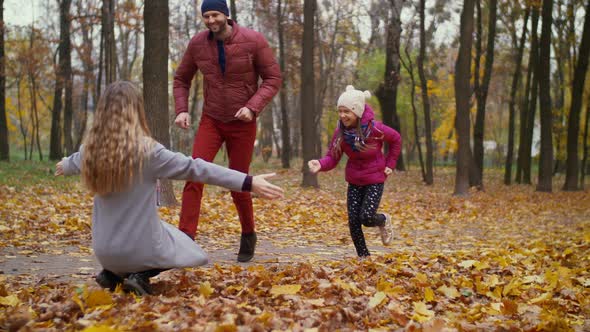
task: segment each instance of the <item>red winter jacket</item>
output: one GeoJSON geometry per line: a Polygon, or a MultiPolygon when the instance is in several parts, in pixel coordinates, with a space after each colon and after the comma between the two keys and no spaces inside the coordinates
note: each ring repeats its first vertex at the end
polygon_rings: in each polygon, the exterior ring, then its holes
{"type": "MultiPolygon", "coordinates": [[[[328,171],[334,168],[340,160],[342,154],[346,154],[348,158],[345,170],[345,179],[348,183],[361,186],[380,183],[384,183],[386,179],[384,172],[386,166],[394,170],[401,150],[401,136],[397,131],[389,127],[378,121],[374,121],[374,126],[369,136],[365,141],[367,144],[374,144],[374,148],[369,149],[365,151],[353,151],[350,145],[343,140],[340,142],[342,153],[335,157],[332,154],[332,150],[337,139],[340,135],[338,127],[335,131],[326,156],[319,160],[321,167],[321,171],[328,171]],[[383,146],[383,142],[388,142],[389,148],[386,156],[382,154],[383,146]]],[[[365,109],[361,121],[362,125],[374,120],[374,111],[365,103],[365,109]]]]}
{"type": "Polygon", "coordinates": [[[199,33],[192,38],[174,77],[173,90],[176,114],[188,111],[188,100],[192,80],[198,69],[204,76],[204,100],[203,113],[217,120],[228,122],[237,119],[233,116],[241,107],[249,107],[257,116],[272,99],[281,85],[281,72],[273,53],[266,40],[261,34],[253,30],[243,27],[228,19],[233,29],[231,36],[224,40],[226,64],[224,75],[219,65],[217,43],[210,31],[206,30],[199,33]],[[259,76],[263,81],[258,85],[259,76]]]}

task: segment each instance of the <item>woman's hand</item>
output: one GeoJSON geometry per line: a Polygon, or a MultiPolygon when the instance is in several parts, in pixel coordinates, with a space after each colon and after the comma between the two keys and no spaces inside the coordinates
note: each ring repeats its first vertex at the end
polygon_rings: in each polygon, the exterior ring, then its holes
{"type": "Polygon", "coordinates": [[[321,167],[321,165],[319,161],[317,160],[312,160],[308,161],[308,167],[311,173],[314,174],[320,171],[321,167]]]}
{"type": "Polygon", "coordinates": [[[63,175],[63,160],[56,164],[56,169],[54,175],[57,176],[63,175]]]}
{"type": "Polygon", "coordinates": [[[268,174],[264,174],[253,176],[252,181],[252,192],[264,198],[271,199],[282,198],[284,195],[284,190],[281,188],[268,182],[266,179],[272,177],[276,175],[276,173],[270,173],[268,174]]]}
{"type": "Polygon", "coordinates": [[[387,167],[386,166],[384,172],[386,176],[388,176],[392,174],[393,172],[393,170],[391,168],[387,167]]]}

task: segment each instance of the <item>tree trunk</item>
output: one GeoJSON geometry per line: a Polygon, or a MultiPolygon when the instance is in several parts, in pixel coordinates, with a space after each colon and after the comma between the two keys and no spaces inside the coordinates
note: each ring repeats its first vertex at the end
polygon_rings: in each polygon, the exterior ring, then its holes
{"type": "Polygon", "coordinates": [[[65,154],[69,155],[74,152],[73,149],[72,130],[73,110],[73,103],[72,96],[73,84],[71,56],[70,23],[71,24],[70,14],[71,0],[60,0],[60,49],[59,62],[61,69],[60,71],[65,89],[64,110],[64,116],[63,133],[65,149],[65,154]]]}
{"type": "Polygon", "coordinates": [[[103,33],[104,61],[105,85],[108,85],[116,80],[116,67],[117,63],[116,50],[116,46],[114,32],[115,0],[103,0],[102,13],[102,27],[103,33]]]}
{"type": "Polygon", "coordinates": [[[16,84],[17,86],[17,111],[19,118],[19,126],[21,134],[23,138],[24,154],[24,160],[28,160],[27,150],[28,146],[27,139],[27,131],[25,122],[24,117],[22,113],[21,102],[21,78],[17,78],[16,84]]]}
{"type": "Polygon", "coordinates": [[[585,127],[583,139],[583,157],[581,167],[580,188],[583,189],[585,188],[585,178],[587,161],[588,159],[589,149],[588,140],[590,123],[590,99],[587,103],[585,122],[585,127]]]}
{"type": "MultiPolygon", "coordinates": [[[[401,56],[400,59],[401,63],[409,74],[411,82],[411,103],[413,118],[414,136],[415,142],[414,146],[417,147],[420,166],[422,178],[425,183],[426,181],[426,172],[422,152],[420,141],[417,109],[415,104],[416,92],[416,80],[414,74],[413,62],[412,61],[408,45],[406,45],[405,49],[405,53],[408,60],[407,65],[401,56]]],[[[412,40],[412,35],[411,33],[407,40],[409,41],[412,40]]]]}
{"type": "Polygon", "coordinates": [[[230,16],[233,20],[237,22],[237,12],[235,0],[230,0],[230,16]]]}
{"type": "Polygon", "coordinates": [[[278,0],[277,8],[279,49],[279,63],[281,71],[283,77],[282,84],[280,91],[280,97],[281,119],[282,123],[281,136],[282,144],[281,155],[282,167],[287,169],[290,168],[291,151],[289,114],[287,106],[287,75],[286,68],[285,49],[284,34],[283,21],[284,17],[283,12],[282,1],[278,0]]]}
{"type": "MultiPolygon", "coordinates": [[[[525,86],[525,91],[522,97],[521,107],[519,115],[520,119],[519,132],[519,146],[517,164],[516,175],[515,179],[516,183],[524,183],[524,167],[526,156],[526,148],[527,126],[529,114],[529,98],[532,82],[532,56],[533,52],[529,50],[529,63],[527,68],[527,72],[525,86]]],[[[531,34],[531,40],[536,28],[535,16],[535,12],[533,12],[531,34]]],[[[527,9],[529,12],[534,9],[527,5],[527,9]]]]}
{"type": "MultiPolygon", "coordinates": [[[[569,50],[571,42],[565,38],[566,32],[566,20],[557,19],[553,23],[553,30],[556,31],[556,37],[551,40],[553,49],[555,54],[554,58],[556,63],[556,68],[553,72],[553,82],[552,86],[553,92],[553,102],[554,114],[557,120],[554,120],[555,160],[553,167],[553,175],[555,175],[563,170],[566,166],[565,158],[566,154],[562,149],[567,148],[566,143],[567,138],[566,131],[565,96],[566,83],[565,80],[565,70],[566,63],[570,63],[568,58],[569,54],[569,50]]],[[[563,1],[559,0],[556,4],[555,17],[559,18],[563,18],[565,13],[562,10],[563,1]]]]}
{"type": "Polygon", "coordinates": [[[469,169],[472,157],[470,143],[470,97],[471,93],[470,80],[471,53],[474,23],[474,0],[464,0],[460,23],[460,44],[455,69],[455,86],[456,112],[455,125],[458,143],[455,188],[454,195],[468,195],[469,191],[469,169]]]}
{"type": "Polygon", "coordinates": [[[29,157],[32,161],[32,156],[35,144],[37,148],[39,156],[39,160],[43,161],[43,157],[40,140],[39,127],[40,126],[39,117],[37,105],[37,87],[36,78],[32,69],[31,69],[29,73],[29,78],[30,82],[29,89],[31,105],[31,121],[32,125],[31,142],[31,146],[29,152],[30,153],[29,157]]]}
{"type": "Polygon", "coordinates": [[[102,27],[101,25],[101,30],[99,48],[99,52],[98,67],[97,65],[98,71],[96,79],[95,97],[100,98],[101,94],[101,87],[103,78],[104,64],[104,50],[105,36],[105,32],[104,23],[102,27]]]}
{"type": "MultiPolygon", "coordinates": [[[[473,73],[473,89],[472,93],[477,97],[481,82],[480,83],[481,61],[483,44],[482,40],[483,32],[483,25],[481,5],[481,0],[475,0],[475,18],[476,16],[475,25],[474,51],[473,66],[474,66],[473,73]]],[[[472,155],[471,163],[469,169],[469,178],[470,186],[477,186],[479,189],[478,180],[478,173],[474,155],[472,155]]],[[[474,138],[476,130],[475,123],[473,123],[474,127],[473,134],[472,132],[474,138]]]]}
{"type": "MultiPolygon", "coordinates": [[[[52,112],[52,117],[50,139],[50,143],[49,160],[57,160],[61,159],[63,155],[62,146],[62,137],[61,139],[62,131],[61,124],[62,102],[63,89],[64,85],[63,74],[63,60],[62,55],[63,41],[60,41],[58,48],[58,63],[56,69],[56,78],[54,90],[54,95],[52,112]]],[[[31,39],[30,43],[32,49],[33,39],[33,32],[31,32],[31,39]]]]}
{"type": "MultiPolygon", "coordinates": [[[[400,55],[401,19],[401,15],[403,0],[389,0],[390,8],[390,17],[386,35],[386,59],[384,77],[384,81],[380,86],[376,93],[381,106],[383,118],[383,123],[388,126],[393,128],[401,134],[401,126],[397,110],[397,88],[400,81],[400,55]]],[[[395,169],[402,171],[405,170],[402,152],[400,155],[395,169]]]]}
{"type": "Polygon", "coordinates": [[[540,153],[538,183],[536,190],[544,192],[552,192],[552,177],[553,155],[552,114],[550,76],[551,33],[553,0],[543,0],[542,17],[543,15],[542,32],[539,47],[540,51],[539,64],[537,69],[539,85],[540,118],[541,122],[541,148],[540,153]]]}
{"type": "Polygon", "coordinates": [[[272,140],[273,130],[274,132],[273,123],[273,111],[274,107],[270,107],[261,115],[261,128],[260,149],[264,162],[268,163],[272,155],[272,140]]]}
{"type": "Polygon", "coordinates": [[[4,48],[4,30],[3,10],[4,12],[3,4],[4,0],[0,0],[0,160],[9,161],[9,146],[8,141],[9,137],[8,133],[7,116],[5,99],[6,93],[6,82],[4,48]]]}
{"type": "MultiPolygon", "coordinates": [[[[471,179],[471,185],[478,187],[481,191],[483,187],[484,147],[485,119],[486,103],[489,85],[491,78],[494,55],[494,48],[496,31],[497,11],[497,0],[489,0],[489,16],[488,23],[486,55],[484,70],[484,75],[478,89],[476,91],[477,107],[476,118],[473,135],[474,148],[473,153],[474,161],[472,165],[475,167],[474,172],[475,178],[471,179]]],[[[483,37],[479,34],[478,40],[483,37]]],[[[481,44],[479,40],[478,45],[481,44]]]]}
{"type": "Polygon", "coordinates": [[[522,171],[522,183],[527,184],[532,184],[531,176],[532,162],[532,148],[535,123],[535,117],[536,113],[539,83],[538,71],[539,59],[538,33],[537,33],[539,17],[539,9],[533,6],[533,21],[531,33],[532,42],[529,62],[529,69],[531,72],[531,83],[530,94],[528,97],[528,107],[526,119],[526,124],[524,142],[524,149],[522,171]]]}
{"type": "MultiPolygon", "coordinates": [[[[573,191],[579,189],[578,184],[579,164],[578,149],[578,143],[580,127],[580,116],[586,76],[588,67],[588,60],[590,52],[590,2],[587,2],[586,9],[585,19],[581,43],[579,49],[578,60],[575,71],[572,87],[572,99],[568,121],[567,147],[566,178],[563,190],[573,191]]],[[[587,120],[585,125],[588,126],[587,120]]]]}
{"type": "MultiPolygon", "coordinates": [[[[170,147],[168,100],[168,65],[169,43],[168,39],[169,17],[168,0],[146,0],[144,10],[144,22],[145,34],[143,68],[144,96],[145,109],[148,123],[153,136],[156,140],[166,147],[170,147]]],[[[177,204],[171,181],[163,179],[160,183],[160,203],[165,206],[169,206],[177,204]]]]}
{"type": "MultiPolygon", "coordinates": [[[[517,54],[515,60],[516,65],[514,71],[511,88],[509,106],[509,130],[508,145],[505,168],[504,184],[511,185],[512,173],[512,166],[514,150],[515,123],[516,109],[515,110],[517,92],[522,69],[522,63],[524,50],[524,46],[526,39],[527,27],[530,10],[529,12],[528,7],[525,12],[524,22],[522,32],[518,46],[517,54]]],[[[519,41],[514,40],[515,47],[519,41]]]]}
{"type": "MultiPolygon", "coordinates": [[[[421,91],[424,110],[425,131],[426,141],[426,177],[425,181],[427,185],[432,185],[434,181],[433,178],[433,173],[434,149],[432,137],[432,130],[431,117],[430,102],[428,94],[427,79],[425,74],[424,65],[426,61],[426,47],[425,24],[425,0],[420,0],[420,49],[417,63],[421,86],[421,91]]],[[[463,3],[465,8],[471,6],[473,11],[473,0],[468,0],[463,3]]],[[[473,13],[471,16],[471,25],[473,25],[473,13]]],[[[470,38],[469,46],[469,50],[471,50],[471,40],[470,38]]],[[[470,30],[474,30],[472,26],[470,30]]],[[[464,29],[463,24],[461,29],[464,29]]]]}
{"type": "Polygon", "coordinates": [[[301,69],[301,100],[300,104],[301,110],[301,131],[303,162],[302,167],[303,178],[302,183],[303,188],[310,186],[319,187],[317,175],[310,172],[307,165],[308,161],[319,157],[316,153],[316,145],[319,140],[319,136],[317,132],[317,128],[314,120],[316,116],[315,103],[314,51],[314,23],[316,7],[316,0],[304,0],[304,22],[301,69]]]}
{"type": "Polygon", "coordinates": [[[82,119],[80,122],[80,129],[77,134],[76,142],[73,150],[78,151],[82,142],[87,124],[87,119],[90,95],[92,94],[94,103],[97,99],[95,94],[96,90],[93,83],[95,79],[94,74],[94,64],[92,54],[93,49],[91,24],[85,21],[80,22],[81,26],[83,44],[79,51],[79,57],[81,58],[84,72],[83,73],[83,87],[81,104],[82,112],[82,119]]]}

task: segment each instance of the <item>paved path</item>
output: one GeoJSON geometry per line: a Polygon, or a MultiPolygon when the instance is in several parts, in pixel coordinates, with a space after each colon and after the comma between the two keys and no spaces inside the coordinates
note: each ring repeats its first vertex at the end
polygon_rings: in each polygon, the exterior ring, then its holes
{"type": "MultiPolygon", "coordinates": [[[[90,280],[101,268],[98,262],[92,254],[80,252],[79,247],[67,246],[56,250],[62,254],[48,253],[36,253],[19,248],[9,247],[0,248],[0,274],[28,277],[39,280],[43,279],[55,281],[90,280]]],[[[270,241],[259,240],[255,258],[250,263],[237,263],[238,243],[234,248],[224,249],[226,248],[208,250],[210,261],[209,266],[216,264],[226,265],[237,264],[245,266],[256,264],[270,265],[279,264],[288,264],[306,261],[317,261],[337,260],[354,257],[354,249],[348,245],[334,246],[323,245],[311,246],[298,246],[288,247],[275,245],[270,241]]],[[[384,247],[369,247],[372,252],[377,253],[384,247]]],[[[208,240],[204,239],[202,245],[206,250],[208,240]]]]}

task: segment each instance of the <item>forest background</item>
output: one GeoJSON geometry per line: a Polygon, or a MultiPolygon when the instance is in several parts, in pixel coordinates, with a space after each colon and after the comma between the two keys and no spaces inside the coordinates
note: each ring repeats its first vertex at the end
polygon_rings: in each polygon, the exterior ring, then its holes
{"type": "MultiPolygon", "coordinates": [[[[190,153],[201,110],[203,81],[197,74],[189,100],[193,126],[187,132],[173,126],[172,77],[191,36],[203,29],[199,1],[159,0],[40,0],[27,2],[0,0],[2,28],[0,45],[0,328],[61,329],[179,329],[201,326],[203,330],[267,329],[368,330],[481,330],[518,328],[528,330],[588,330],[590,326],[590,219],[590,196],[584,184],[588,173],[590,89],[587,82],[590,45],[590,2],[581,0],[465,1],[423,0],[259,0],[227,1],[238,23],[264,33],[274,51],[284,76],[282,89],[258,120],[258,131],[253,172],[279,171],[276,182],[287,190],[286,199],[279,202],[254,201],[261,238],[259,259],[250,266],[235,266],[232,240],[239,230],[233,207],[224,190],[207,189],[198,240],[214,259],[214,266],[170,272],[155,282],[158,295],[138,300],[127,294],[99,291],[90,279],[96,268],[90,249],[91,197],[75,179],[55,179],[50,175],[56,160],[77,150],[93,118],[94,104],[108,83],[121,79],[134,81],[142,87],[149,123],[155,138],[173,150],[190,153]],[[380,120],[401,132],[404,146],[396,174],[388,180],[381,207],[393,214],[396,236],[391,247],[382,247],[371,234],[367,236],[374,261],[356,262],[346,225],[345,188],[342,168],[317,176],[309,173],[305,162],[323,155],[337,122],[335,101],[348,83],[374,93],[369,101],[380,120]],[[84,279],[83,287],[70,279],[84,279]],[[189,307],[189,315],[178,313],[189,307]]],[[[163,220],[177,224],[180,183],[162,182],[163,220]]],[[[215,161],[226,164],[223,151],[215,161]]]]}
{"type": "MultiPolygon", "coordinates": [[[[317,178],[306,171],[305,161],[322,155],[336,124],[335,100],[347,84],[372,91],[374,96],[369,102],[375,107],[379,118],[402,133],[404,145],[398,171],[417,165],[426,184],[434,183],[434,165],[456,165],[458,174],[469,173],[468,181],[458,175],[455,193],[465,194],[468,187],[484,188],[483,168],[505,168],[505,184],[538,182],[537,189],[551,192],[550,180],[554,174],[566,174],[563,189],[576,190],[581,188],[588,169],[588,130],[587,45],[584,41],[586,11],[584,0],[551,1],[551,15],[543,18],[542,1],[474,1],[469,21],[459,18],[471,7],[456,1],[330,1],[308,2],[255,0],[229,3],[238,22],[262,32],[276,51],[285,80],[281,92],[260,119],[256,155],[264,159],[279,158],[284,168],[302,167],[304,185],[317,185],[317,178]],[[458,67],[462,48],[468,50],[467,72],[458,67]],[[464,29],[470,29],[472,38],[461,40],[464,29]],[[459,146],[467,146],[467,159],[461,157],[459,146]],[[456,89],[464,77],[468,80],[465,88],[456,89]]],[[[69,1],[31,1],[32,14],[19,11],[17,2],[10,3],[9,17],[31,17],[30,24],[5,24],[2,52],[5,69],[1,86],[4,104],[0,104],[1,160],[58,159],[77,150],[92,118],[94,105],[106,83],[119,79],[135,81],[146,88],[146,108],[158,139],[173,149],[190,154],[202,104],[202,78],[198,74],[194,80],[190,108],[195,124],[189,132],[171,126],[174,117],[171,79],[191,36],[204,28],[200,20],[199,2],[181,1],[159,2],[153,21],[144,14],[150,2],[71,0],[69,1]]]]}

